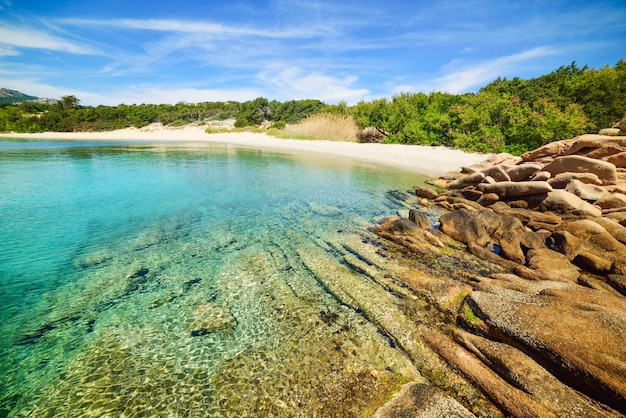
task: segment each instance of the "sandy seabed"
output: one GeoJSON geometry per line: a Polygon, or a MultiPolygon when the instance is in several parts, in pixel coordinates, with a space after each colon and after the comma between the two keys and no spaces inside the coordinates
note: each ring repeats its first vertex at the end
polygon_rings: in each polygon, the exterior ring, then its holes
{"type": "Polygon", "coordinates": [[[483,161],[490,156],[486,154],[468,153],[445,147],[422,146],[398,144],[369,144],[316,140],[279,139],[262,133],[251,133],[247,132],[207,134],[204,127],[190,125],[178,128],[151,125],[140,129],[134,128],[102,132],[50,132],[29,134],[17,133],[3,133],[0,137],[23,139],[101,141],[133,141],[191,143],[199,142],[229,144],[240,147],[300,153],[361,161],[396,167],[432,176],[438,176],[450,171],[457,171],[460,167],[475,164],[483,161]]]}

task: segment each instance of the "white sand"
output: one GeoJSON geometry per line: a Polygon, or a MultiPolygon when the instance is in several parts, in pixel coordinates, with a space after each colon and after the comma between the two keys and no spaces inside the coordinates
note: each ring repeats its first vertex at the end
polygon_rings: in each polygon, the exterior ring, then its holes
{"type": "Polygon", "coordinates": [[[458,171],[461,167],[482,162],[490,156],[486,154],[472,154],[444,147],[438,147],[392,144],[366,144],[329,141],[281,139],[258,133],[234,133],[206,134],[203,127],[190,125],[180,128],[165,128],[161,126],[151,125],[142,129],[130,128],[105,132],[67,133],[52,132],[31,134],[12,133],[8,134],[0,134],[0,137],[30,139],[62,140],[113,141],[133,141],[191,143],[204,142],[228,144],[240,147],[300,153],[355,160],[397,167],[431,176],[437,176],[452,171],[458,171]]]}

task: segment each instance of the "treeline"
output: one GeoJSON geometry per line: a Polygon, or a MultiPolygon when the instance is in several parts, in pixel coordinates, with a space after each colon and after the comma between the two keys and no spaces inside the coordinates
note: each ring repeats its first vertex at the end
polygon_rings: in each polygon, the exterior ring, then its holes
{"type": "Polygon", "coordinates": [[[262,98],[244,102],[206,102],[194,104],[180,103],[173,105],[162,104],[158,105],[151,104],[107,106],[81,106],[79,99],[74,96],[66,96],[54,104],[41,104],[25,102],[15,105],[0,105],[0,132],[17,132],[32,133],[52,131],[57,132],[76,132],[105,131],[133,127],[140,128],[153,123],[160,123],[171,126],[180,126],[192,123],[236,118],[235,127],[259,126],[265,121],[293,123],[329,107],[319,100],[301,100],[284,102],[272,101],[262,98]]]}
{"type": "Polygon", "coordinates": [[[156,105],[82,106],[75,96],[65,96],[56,104],[42,104],[24,103],[0,106],[0,131],[31,132],[56,131],[61,132],[114,130],[133,126],[140,128],[156,121],[174,127],[190,123],[235,118],[235,127],[259,126],[268,120],[276,128],[295,123],[313,114],[330,113],[353,117],[359,127],[373,133],[369,137],[359,136],[362,140],[425,145],[445,145],[470,151],[521,153],[552,141],[563,139],[611,126],[626,113],[626,60],[621,60],[613,67],[609,66],[599,69],[578,66],[574,63],[559,68],[549,74],[528,80],[499,78],[485,86],[476,93],[457,95],[438,92],[426,93],[403,93],[393,97],[360,102],[352,107],[342,103],[329,105],[317,100],[295,100],[283,102],[261,98],[245,102],[207,102],[196,104],[156,105]]]}

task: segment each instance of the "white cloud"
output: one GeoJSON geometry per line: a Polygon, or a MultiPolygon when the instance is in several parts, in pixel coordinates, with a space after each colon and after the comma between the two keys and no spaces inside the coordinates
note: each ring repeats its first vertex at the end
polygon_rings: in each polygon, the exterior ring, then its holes
{"type": "Polygon", "coordinates": [[[294,67],[285,67],[283,68],[274,68],[262,72],[258,74],[258,78],[269,86],[273,93],[270,97],[276,97],[284,99],[303,99],[308,98],[331,102],[335,102],[343,100],[351,102],[361,98],[370,92],[366,89],[359,89],[351,86],[359,79],[355,76],[346,76],[342,78],[334,77],[314,72],[308,73],[304,73],[300,68],[294,67]]]}
{"type": "Polygon", "coordinates": [[[9,47],[43,49],[66,52],[76,54],[95,54],[94,50],[88,46],[74,43],[31,28],[23,28],[8,26],[0,26],[0,43],[4,48],[9,47]]]}
{"type": "Polygon", "coordinates": [[[465,64],[465,60],[455,59],[441,68],[444,75],[414,84],[404,84],[393,88],[394,93],[410,91],[421,91],[425,92],[440,91],[456,94],[466,92],[492,81],[500,76],[505,76],[511,72],[518,73],[515,68],[524,62],[529,62],[550,55],[555,55],[560,52],[551,47],[542,46],[526,51],[472,64],[465,64]]]}
{"type": "Polygon", "coordinates": [[[112,27],[122,29],[143,30],[163,32],[172,32],[200,34],[229,37],[236,36],[258,36],[268,38],[308,38],[320,35],[319,29],[307,28],[296,28],[277,30],[265,30],[246,27],[229,26],[221,24],[208,22],[181,20],[157,19],[116,19],[104,20],[82,19],[60,19],[56,21],[61,24],[72,25],[92,29],[98,27],[112,27]]]}

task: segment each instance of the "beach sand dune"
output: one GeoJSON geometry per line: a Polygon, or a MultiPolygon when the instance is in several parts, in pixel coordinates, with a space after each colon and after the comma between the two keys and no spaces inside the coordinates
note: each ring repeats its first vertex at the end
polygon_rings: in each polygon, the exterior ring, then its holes
{"type": "Polygon", "coordinates": [[[463,166],[475,164],[489,158],[488,154],[472,154],[445,147],[420,146],[399,144],[379,144],[309,140],[280,139],[261,133],[227,133],[207,134],[204,127],[191,125],[178,128],[151,125],[142,129],[132,128],[102,132],[51,132],[30,134],[14,133],[3,133],[0,137],[11,138],[52,140],[125,141],[192,143],[202,142],[228,144],[241,147],[299,153],[354,160],[396,167],[432,176],[438,176],[450,171],[456,171],[463,166]]]}

